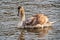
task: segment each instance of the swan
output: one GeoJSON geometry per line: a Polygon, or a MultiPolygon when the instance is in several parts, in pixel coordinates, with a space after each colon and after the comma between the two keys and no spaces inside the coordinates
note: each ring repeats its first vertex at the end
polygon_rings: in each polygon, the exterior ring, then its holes
{"type": "Polygon", "coordinates": [[[55,22],[51,22],[49,21],[47,16],[46,15],[41,13],[42,14],[36,14],[31,17],[27,19],[25,19],[25,12],[24,7],[20,6],[18,6],[18,14],[20,21],[18,24],[19,29],[20,28],[23,28],[23,26],[26,27],[30,27],[28,26],[35,27],[42,27],[42,30],[44,26],[52,26],[53,23],[55,23],[55,22]]]}

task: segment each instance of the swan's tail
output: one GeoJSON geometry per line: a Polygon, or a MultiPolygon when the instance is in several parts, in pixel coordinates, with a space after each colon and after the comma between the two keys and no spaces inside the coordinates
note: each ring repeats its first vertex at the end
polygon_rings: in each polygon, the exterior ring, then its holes
{"type": "Polygon", "coordinates": [[[58,21],[54,21],[49,23],[53,23],[52,24],[57,22],[58,21]]]}
{"type": "Polygon", "coordinates": [[[52,23],[60,22],[60,20],[56,20],[58,21],[49,22],[52,23]]]}

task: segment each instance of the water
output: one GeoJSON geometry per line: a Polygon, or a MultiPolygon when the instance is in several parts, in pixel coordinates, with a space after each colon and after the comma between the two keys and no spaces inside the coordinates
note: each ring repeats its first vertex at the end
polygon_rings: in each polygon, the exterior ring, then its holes
{"type": "Polygon", "coordinates": [[[58,0],[0,0],[0,40],[60,40],[60,1],[58,0]],[[38,13],[42,13],[46,14],[49,18],[50,21],[58,21],[52,25],[53,26],[46,29],[45,27],[42,31],[42,29],[17,29],[16,26],[17,28],[17,24],[19,21],[19,17],[17,15],[18,11],[17,13],[17,8],[19,5],[23,6],[25,8],[25,12],[27,16],[25,17],[28,18],[33,15],[38,13]],[[20,1],[20,2],[19,3],[19,1],[20,1]]]}

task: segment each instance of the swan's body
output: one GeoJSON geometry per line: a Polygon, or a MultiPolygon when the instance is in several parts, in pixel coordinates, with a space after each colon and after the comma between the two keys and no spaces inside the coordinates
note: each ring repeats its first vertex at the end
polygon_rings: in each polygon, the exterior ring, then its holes
{"type": "Polygon", "coordinates": [[[48,17],[43,14],[37,14],[33,16],[26,20],[25,17],[25,15],[24,8],[19,6],[18,9],[18,14],[20,18],[21,22],[18,23],[18,27],[23,27],[24,25],[24,27],[29,25],[30,26],[42,27],[43,28],[45,26],[51,26],[52,24],[52,22],[49,22],[48,17]]]}

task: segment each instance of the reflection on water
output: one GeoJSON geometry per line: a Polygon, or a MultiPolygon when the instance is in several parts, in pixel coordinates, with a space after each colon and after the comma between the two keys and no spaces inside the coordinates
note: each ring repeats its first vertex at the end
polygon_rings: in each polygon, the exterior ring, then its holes
{"type": "Polygon", "coordinates": [[[18,40],[34,40],[38,38],[39,40],[42,39],[40,40],[45,40],[47,39],[43,38],[47,36],[49,32],[48,31],[52,30],[52,27],[44,27],[43,29],[41,28],[36,28],[30,29],[28,28],[24,29],[20,29],[22,30],[20,35],[19,36],[18,40]]]}

